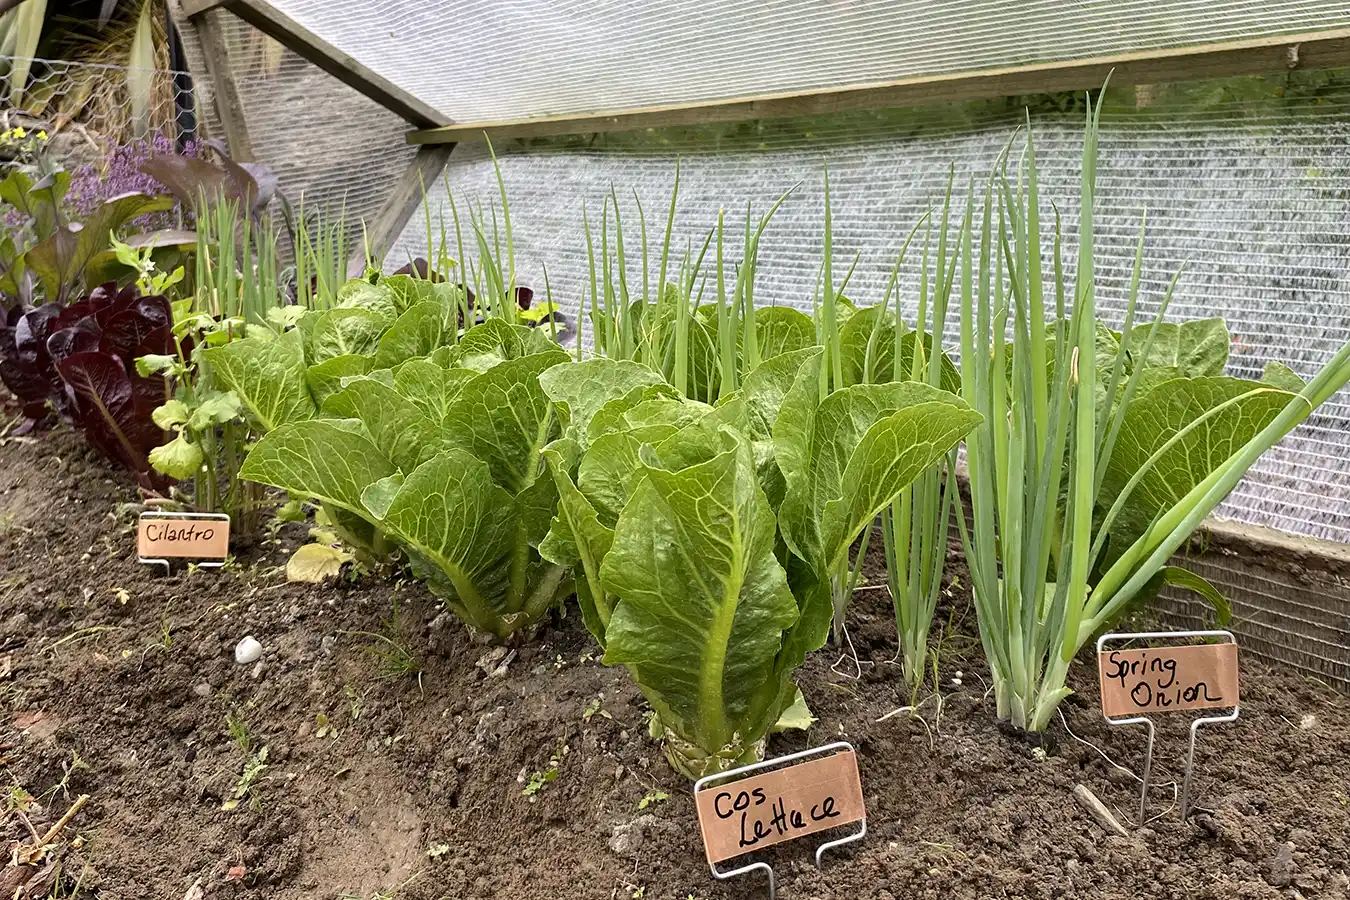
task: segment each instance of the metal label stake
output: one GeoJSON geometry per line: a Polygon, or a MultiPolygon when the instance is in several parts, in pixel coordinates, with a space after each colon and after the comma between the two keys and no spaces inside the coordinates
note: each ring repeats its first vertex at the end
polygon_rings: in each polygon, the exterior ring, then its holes
{"type": "Polygon", "coordinates": [[[1103,715],[1110,726],[1146,724],[1148,733],[1139,810],[1139,825],[1145,823],[1156,730],[1149,714],[1201,709],[1232,709],[1225,715],[1200,717],[1191,723],[1181,797],[1182,820],[1188,818],[1197,732],[1202,725],[1234,722],[1240,714],[1236,637],[1227,630],[1188,631],[1104,634],[1097,642],[1103,715]],[[1103,649],[1108,642],[1181,638],[1226,638],[1226,643],[1112,651],[1103,649]]]}
{"type": "Polygon", "coordinates": [[[855,750],[850,743],[841,741],[704,777],[694,784],[694,796],[709,866],[714,877],[723,881],[760,870],[768,875],[770,900],[776,900],[776,877],[773,869],[767,862],[756,862],[727,871],[718,868],[718,863],[778,843],[857,822],[858,832],[820,844],[815,853],[816,866],[821,867],[825,851],[863,839],[868,831],[855,750]]]}

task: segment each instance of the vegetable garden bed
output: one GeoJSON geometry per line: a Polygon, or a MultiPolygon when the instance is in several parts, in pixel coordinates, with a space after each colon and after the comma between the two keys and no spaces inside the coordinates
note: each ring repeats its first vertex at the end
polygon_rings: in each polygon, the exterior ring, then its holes
{"type": "MultiPolygon", "coordinates": [[[[605,667],[574,609],[517,652],[501,675],[488,675],[487,648],[446,617],[423,585],[370,579],[324,588],[286,583],[281,566],[305,535],[297,524],[239,552],[235,566],[165,578],[133,561],[131,520],[109,514],[135,492],[64,427],[40,440],[10,440],[0,447],[0,610],[0,752],[12,809],[22,789],[37,797],[27,816],[40,832],[83,793],[91,798],[73,827],[80,840],[61,854],[61,896],[113,898],[567,898],[760,897],[763,882],[713,883],[704,862],[688,787],[646,733],[641,696],[623,669],[605,667]],[[413,654],[422,672],[393,677],[384,640],[389,636],[413,654]],[[262,747],[266,762],[237,810],[222,810],[262,747]],[[234,644],[249,633],[264,647],[260,664],[236,665],[234,644]]],[[[884,591],[860,591],[851,610],[862,678],[828,648],[809,657],[799,681],[819,720],[809,732],[773,736],[771,756],[845,735],[858,746],[869,815],[869,837],[814,870],[806,848],[792,843],[774,850],[783,898],[1018,897],[1344,897],[1350,888],[1350,701],[1319,683],[1243,660],[1243,717],[1201,736],[1197,772],[1200,812],[1185,825],[1172,802],[1184,752],[1185,723],[1162,720],[1149,825],[1125,838],[1108,835],[1071,797],[1075,784],[1088,786],[1127,823],[1135,808],[1138,784],[1104,757],[1139,771],[1143,733],[1102,722],[1091,666],[1073,667],[1070,696],[1043,749],[997,727],[963,572],[954,559],[937,618],[942,711],[882,718],[901,705],[893,616],[884,591]]],[[[4,840],[26,839],[26,827],[11,810],[3,819],[4,840]]],[[[879,553],[864,566],[865,582],[883,581],[879,553]]]]}
{"type": "MultiPolygon", "coordinates": [[[[500,210],[468,209],[472,258],[458,212],[430,262],[346,280],[336,243],[301,244],[294,280],[280,278],[275,234],[260,218],[265,181],[228,161],[158,160],[161,179],[225,183],[214,204],[198,191],[192,277],[108,236],[135,285],[74,279],[48,258],[81,244],[54,214],[64,182],[6,181],[6,197],[46,196],[30,226],[55,225],[8,270],[20,294],[0,330],[0,373],[27,421],[0,445],[6,571],[0,697],[15,735],[0,748],[12,777],[0,898],[92,896],[733,897],[758,888],[711,884],[699,850],[687,781],[845,738],[858,749],[864,788],[848,772],[783,789],[777,837],[868,808],[870,838],[814,871],[798,845],[770,850],[788,896],[1030,896],[1173,895],[1344,894],[1347,886],[1346,700],[1324,685],[1246,663],[1239,724],[1204,732],[1193,789],[1175,783],[1187,719],[1162,722],[1150,805],[1131,822],[1144,735],[1102,722],[1092,676],[1074,662],[1097,640],[1219,637],[1229,632],[1108,635],[1146,623],[1165,584],[1196,593],[1228,624],[1229,601],[1174,556],[1256,460],[1350,381],[1350,344],[1308,379],[1272,359],[1258,381],[1226,376],[1232,338],[1222,319],[1165,322],[1177,273],[1148,321],[1136,312],[1147,232],[1142,223],[1120,331],[1099,319],[1093,243],[1097,117],[1088,104],[1074,280],[1066,279],[1060,222],[1045,228],[1030,134],[962,204],[953,191],[908,234],[881,299],[859,306],[836,277],[827,175],[820,284],[812,314],[755,300],[759,241],[789,190],[758,219],[748,206],[737,260],[722,212],[698,256],[668,257],[679,194],[677,166],[657,267],[641,211],[628,258],[616,191],[600,214],[598,270],[590,214],[581,217],[592,265],[589,301],[567,346],[546,273],[542,304],[518,282],[506,187],[498,171],[500,210]],[[160,576],[132,561],[132,517],[196,515],[225,569],[173,568],[142,534],[138,555],[169,570],[160,576]],[[913,242],[920,272],[915,327],[902,318],[898,276],[913,242]],[[140,504],[72,438],[72,422],[94,449],[136,475],[140,504]],[[957,500],[958,446],[965,449],[968,519],[957,500]]],[[[1238,655],[1234,645],[1128,649],[1111,715],[1235,707],[1238,655]]],[[[770,793],[750,830],[722,842],[728,852],[769,838],[770,793]]]]}

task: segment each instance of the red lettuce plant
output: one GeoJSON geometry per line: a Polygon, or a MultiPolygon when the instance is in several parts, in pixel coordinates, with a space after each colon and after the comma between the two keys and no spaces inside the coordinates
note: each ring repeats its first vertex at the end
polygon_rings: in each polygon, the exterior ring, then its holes
{"type": "Polygon", "coordinates": [[[152,412],[170,396],[162,375],[141,376],[135,371],[135,358],[147,355],[165,355],[177,353],[172,333],[172,310],[164,296],[142,296],[134,286],[120,289],[110,281],[70,306],[49,303],[27,312],[10,311],[0,332],[0,377],[23,404],[29,427],[46,416],[49,405],[78,426],[96,449],[132,472],[146,490],[162,491],[167,481],[149,467],[148,452],[169,438],[153,421],[152,412]]]}
{"type": "Polygon", "coordinates": [[[48,401],[56,399],[59,388],[59,377],[47,351],[47,340],[62,309],[58,303],[50,303],[26,312],[20,304],[4,312],[0,331],[0,379],[21,403],[23,414],[27,420],[15,433],[24,434],[49,415],[48,401]]]}

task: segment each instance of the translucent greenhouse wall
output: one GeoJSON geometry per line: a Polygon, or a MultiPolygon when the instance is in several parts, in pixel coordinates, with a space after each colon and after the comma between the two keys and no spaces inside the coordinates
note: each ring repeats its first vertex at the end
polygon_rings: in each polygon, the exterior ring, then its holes
{"type": "Polygon", "coordinates": [[[1350,26],[1350,8],[1331,0],[1217,0],[1159,0],[1155,2],[1108,0],[974,0],[691,0],[627,3],[586,0],[468,0],[451,6],[419,0],[375,0],[359,3],[324,0],[272,0],[273,5],[309,30],[457,122],[499,121],[526,117],[686,103],[765,93],[788,93],[916,76],[1063,60],[1350,26]]]}
{"type": "MultiPolygon", "coordinates": [[[[581,219],[584,202],[596,230],[607,195],[614,188],[625,225],[630,291],[642,291],[635,192],[644,209],[654,261],[678,153],[682,161],[675,247],[697,251],[723,205],[734,233],[741,229],[747,201],[760,214],[785,190],[801,183],[765,233],[756,288],[758,302],[795,306],[809,313],[821,262],[824,162],[830,170],[837,278],[859,259],[846,295],[863,306],[879,300],[899,246],[925,211],[939,205],[953,164],[958,193],[988,170],[1022,116],[1012,112],[981,115],[959,129],[941,124],[942,113],[878,114],[804,123],[727,128],[721,134],[663,134],[638,140],[612,136],[584,148],[561,141],[497,150],[510,199],[520,280],[542,294],[545,262],[554,296],[575,314],[589,272],[581,219]]],[[[1172,320],[1222,316],[1235,336],[1229,374],[1258,379],[1267,360],[1279,358],[1307,378],[1350,337],[1350,243],[1345,239],[1350,183],[1350,129],[1321,96],[1301,115],[1232,103],[1201,121],[1160,108],[1103,119],[1099,184],[1099,303],[1105,319],[1119,325],[1142,214],[1149,214],[1140,313],[1152,315],[1173,273],[1186,265],[1168,315],[1172,320]]],[[[1350,395],[1330,401],[1301,429],[1264,458],[1219,511],[1225,517],[1312,537],[1350,543],[1350,395]]],[[[1065,264],[1072,267],[1081,125],[1076,114],[1037,114],[1033,120],[1044,194],[1064,209],[1065,264]]],[[[457,147],[444,178],[462,203],[495,204],[498,185],[484,144],[457,147]]],[[[426,217],[416,213],[387,260],[390,267],[426,253],[426,217]]],[[[430,188],[435,244],[442,221],[452,223],[443,183],[430,188]]],[[[918,253],[904,271],[906,312],[913,320],[918,253]]],[[[1339,109],[1350,113],[1350,94],[1339,109]]]]}

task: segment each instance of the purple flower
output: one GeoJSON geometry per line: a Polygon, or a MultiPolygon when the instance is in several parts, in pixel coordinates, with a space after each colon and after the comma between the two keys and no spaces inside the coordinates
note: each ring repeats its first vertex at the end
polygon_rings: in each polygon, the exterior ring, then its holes
{"type": "MultiPolygon", "coordinates": [[[[111,142],[103,159],[73,169],[66,202],[76,220],[85,218],[107,199],[131,192],[140,192],[158,195],[170,193],[161,183],[140,170],[141,164],[154,156],[173,155],[179,153],[172,139],[157,133],[150,141],[134,141],[124,144],[111,142]]],[[[153,213],[130,222],[134,228],[146,230],[174,225],[178,221],[174,211],[164,213],[153,213]]],[[[195,158],[200,156],[201,142],[191,140],[183,148],[180,155],[195,158]]],[[[183,209],[184,220],[190,220],[190,211],[183,209]]]]}

